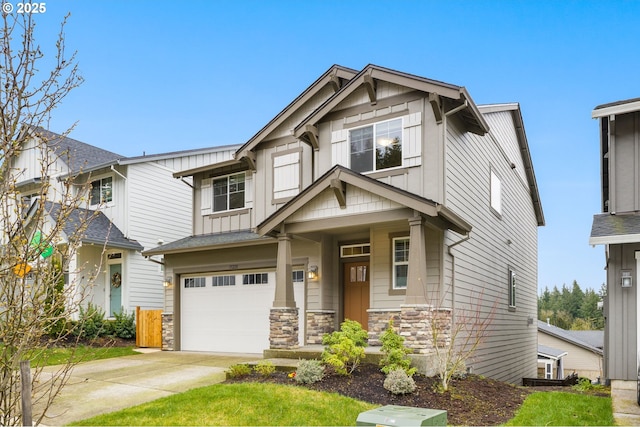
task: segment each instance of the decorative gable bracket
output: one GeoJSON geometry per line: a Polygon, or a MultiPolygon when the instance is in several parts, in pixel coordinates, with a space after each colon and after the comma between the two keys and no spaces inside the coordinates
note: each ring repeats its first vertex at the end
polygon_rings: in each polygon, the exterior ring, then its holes
{"type": "Polygon", "coordinates": [[[303,128],[299,129],[295,134],[296,137],[310,144],[315,151],[319,148],[319,143],[318,130],[316,126],[308,124],[306,124],[303,128]]]}
{"type": "Polygon", "coordinates": [[[339,179],[332,179],[330,182],[330,187],[333,191],[341,209],[346,208],[346,184],[339,179]]]}
{"type": "Polygon", "coordinates": [[[429,92],[429,101],[433,110],[436,121],[439,125],[442,121],[442,113],[441,100],[439,95],[435,93],[431,92],[430,94],[429,92]]]}
{"type": "Polygon", "coordinates": [[[363,78],[363,83],[366,89],[370,99],[371,105],[375,105],[377,102],[376,86],[376,82],[375,81],[371,75],[364,75],[363,78]]]}

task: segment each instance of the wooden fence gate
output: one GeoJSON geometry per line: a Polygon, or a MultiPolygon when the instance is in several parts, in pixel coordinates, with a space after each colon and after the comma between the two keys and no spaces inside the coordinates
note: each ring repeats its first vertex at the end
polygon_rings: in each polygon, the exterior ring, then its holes
{"type": "Polygon", "coordinates": [[[162,310],[141,310],[140,307],[136,307],[136,347],[158,348],[162,348],[162,310]]]}

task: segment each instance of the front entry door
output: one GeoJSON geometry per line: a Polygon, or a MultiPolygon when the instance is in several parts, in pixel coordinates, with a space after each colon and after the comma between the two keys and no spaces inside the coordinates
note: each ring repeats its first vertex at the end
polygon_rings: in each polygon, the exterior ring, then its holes
{"type": "Polygon", "coordinates": [[[122,309],[122,293],[121,289],[122,283],[122,271],[121,264],[110,264],[109,267],[110,296],[110,312],[109,316],[113,317],[115,313],[120,313],[122,309]]]}
{"type": "Polygon", "coordinates": [[[369,262],[350,262],[344,264],[344,315],[345,319],[355,320],[359,322],[365,330],[368,329],[368,312],[370,299],[369,270],[369,262]]]}

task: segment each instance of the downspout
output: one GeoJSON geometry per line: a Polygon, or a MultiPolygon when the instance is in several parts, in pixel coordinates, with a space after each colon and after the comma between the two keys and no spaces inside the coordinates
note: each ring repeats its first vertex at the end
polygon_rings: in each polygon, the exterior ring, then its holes
{"type": "Polygon", "coordinates": [[[455,323],[455,317],[453,313],[455,313],[456,298],[455,285],[455,273],[456,269],[455,256],[452,252],[453,248],[458,245],[465,242],[470,239],[470,233],[463,237],[463,238],[455,242],[448,246],[448,253],[451,258],[452,266],[451,286],[452,296],[452,303],[451,301],[452,308],[452,327],[455,323]]]}

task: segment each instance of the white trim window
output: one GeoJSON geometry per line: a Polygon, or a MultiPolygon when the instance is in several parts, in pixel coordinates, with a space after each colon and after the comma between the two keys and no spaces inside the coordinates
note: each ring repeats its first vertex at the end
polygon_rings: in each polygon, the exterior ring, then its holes
{"type": "Polygon", "coordinates": [[[490,185],[490,203],[491,207],[498,215],[502,215],[502,196],[501,191],[502,184],[500,179],[493,169],[491,170],[490,185]]]}
{"type": "Polygon", "coordinates": [[[516,308],[516,275],[515,271],[510,268],[508,270],[508,302],[509,308],[516,308]]]}
{"type": "Polygon", "coordinates": [[[292,273],[292,279],[293,283],[304,283],[305,279],[305,271],[303,270],[293,270],[292,273]]]}
{"type": "Polygon", "coordinates": [[[213,212],[222,212],[230,210],[245,208],[245,173],[240,173],[238,174],[230,175],[223,177],[213,179],[212,183],[213,191],[213,212]]]}
{"type": "Polygon", "coordinates": [[[393,261],[392,265],[393,271],[393,289],[396,290],[402,289],[402,290],[406,289],[407,284],[409,257],[409,246],[410,242],[408,237],[392,238],[393,256],[393,261]]]}
{"type": "Polygon", "coordinates": [[[104,178],[95,180],[91,182],[90,199],[90,205],[98,205],[113,202],[113,177],[106,177],[104,178]]]}
{"type": "Polygon", "coordinates": [[[349,130],[350,152],[350,168],[355,171],[360,173],[385,169],[402,166],[403,159],[402,154],[402,135],[403,131],[402,122],[402,118],[399,118],[355,129],[349,130]]]}

